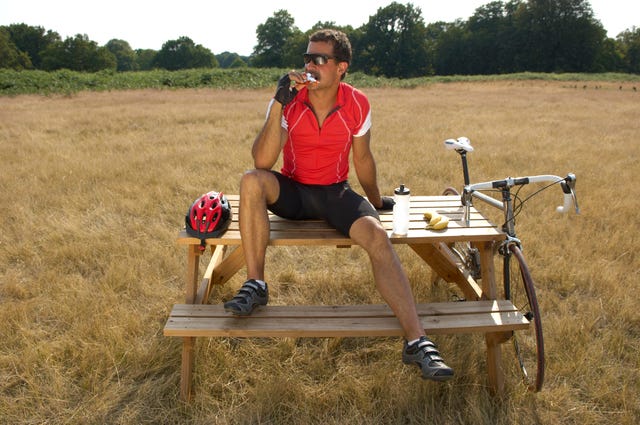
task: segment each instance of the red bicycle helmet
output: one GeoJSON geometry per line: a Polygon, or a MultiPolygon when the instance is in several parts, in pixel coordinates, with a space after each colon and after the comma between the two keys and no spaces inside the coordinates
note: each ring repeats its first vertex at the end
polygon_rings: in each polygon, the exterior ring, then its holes
{"type": "Polygon", "coordinates": [[[204,250],[205,243],[205,239],[219,237],[226,231],[230,224],[232,219],[232,212],[231,207],[227,199],[222,192],[210,191],[197,199],[191,206],[185,217],[185,227],[188,234],[201,240],[201,246],[204,250]]]}

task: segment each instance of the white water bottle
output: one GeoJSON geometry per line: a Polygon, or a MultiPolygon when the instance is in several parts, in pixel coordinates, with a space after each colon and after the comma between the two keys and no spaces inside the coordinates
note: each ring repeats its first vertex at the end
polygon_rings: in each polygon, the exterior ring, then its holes
{"type": "Polygon", "coordinates": [[[408,233],[409,225],[410,194],[410,190],[401,183],[400,187],[395,189],[394,194],[394,198],[395,204],[393,208],[393,233],[399,235],[405,235],[408,233]]]}

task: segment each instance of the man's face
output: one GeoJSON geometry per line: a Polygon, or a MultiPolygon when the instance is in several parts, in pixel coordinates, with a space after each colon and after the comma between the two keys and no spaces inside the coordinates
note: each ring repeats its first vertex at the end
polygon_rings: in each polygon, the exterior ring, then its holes
{"type": "Polygon", "coordinates": [[[308,45],[307,51],[309,62],[305,64],[305,70],[311,74],[320,82],[309,89],[315,89],[323,87],[328,87],[339,84],[341,80],[341,76],[345,73],[348,66],[347,62],[338,62],[334,57],[332,44],[328,42],[315,42],[311,41],[308,45]]]}

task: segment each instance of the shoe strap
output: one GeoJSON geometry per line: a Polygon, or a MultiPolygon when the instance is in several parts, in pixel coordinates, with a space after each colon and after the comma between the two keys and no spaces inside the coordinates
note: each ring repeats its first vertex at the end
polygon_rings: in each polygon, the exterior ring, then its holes
{"type": "Polygon", "coordinates": [[[439,351],[437,349],[437,345],[430,340],[425,338],[421,338],[416,344],[418,349],[423,352],[425,356],[429,357],[430,361],[445,361],[440,355],[439,351]]]}
{"type": "Polygon", "coordinates": [[[243,285],[241,289],[248,288],[253,289],[251,290],[257,291],[258,289],[262,289],[262,287],[253,279],[249,279],[251,280],[247,280],[243,285]]]}
{"type": "Polygon", "coordinates": [[[255,295],[260,295],[258,291],[262,289],[258,283],[253,280],[247,280],[240,289],[236,296],[233,298],[239,301],[243,301],[245,304],[255,295]]]}

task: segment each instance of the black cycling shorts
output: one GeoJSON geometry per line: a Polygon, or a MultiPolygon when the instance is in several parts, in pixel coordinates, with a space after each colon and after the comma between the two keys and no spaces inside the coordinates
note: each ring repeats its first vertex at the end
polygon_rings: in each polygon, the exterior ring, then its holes
{"type": "Polygon", "coordinates": [[[379,215],[374,207],[364,197],[352,190],[347,181],[328,185],[308,185],[297,182],[275,171],[271,171],[278,179],[280,187],[279,197],[275,203],[268,206],[269,210],[280,217],[297,220],[306,219],[323,219],[343,234],[348,237],[350,228],[355,221],[361,217],[370,216],[379,220],[379,215]]]}

